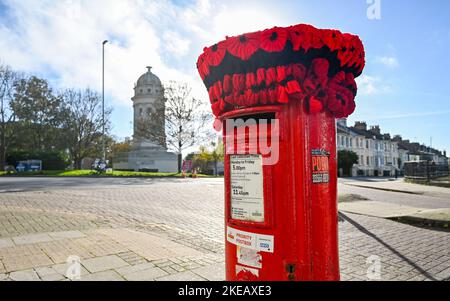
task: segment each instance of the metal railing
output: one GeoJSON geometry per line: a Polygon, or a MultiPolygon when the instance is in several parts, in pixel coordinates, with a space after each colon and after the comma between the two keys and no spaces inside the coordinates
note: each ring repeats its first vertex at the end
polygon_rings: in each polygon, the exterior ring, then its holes
{"type": "Polygon", "coordinates": [[[448,176],[449,174],[449,165],[444,163],[439,164],[432,161],[415,161],[413,162],[405,162],[404,165],[405,178],[425,180],[429,181],[436,178],[448,176]]]}

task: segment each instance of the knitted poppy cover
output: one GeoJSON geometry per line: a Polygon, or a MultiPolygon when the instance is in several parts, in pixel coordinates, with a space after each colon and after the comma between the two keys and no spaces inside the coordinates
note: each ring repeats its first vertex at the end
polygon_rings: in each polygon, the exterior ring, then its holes
{"type": "Polygon", "coordinates": [[[291,101],[303,101],[308,111],[314,113],[326,110],[338,118],[346,117],[354,111],[357,88],[355,78],[361,74],[365,64],[365,55],[362,43],[358,36],[330,29],[318,29],[310,25],[299,24],[285,28],[278,27],[228,38],[209,47],[205,47],[197,62],[197,68],[209,94],[213,114],[217,117],[226,112],[246,107],[287,103],[291,101]]]}

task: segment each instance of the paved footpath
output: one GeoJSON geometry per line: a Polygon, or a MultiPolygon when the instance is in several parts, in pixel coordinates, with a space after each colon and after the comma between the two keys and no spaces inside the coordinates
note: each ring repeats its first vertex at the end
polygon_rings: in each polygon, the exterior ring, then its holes
{"type": "MultiPolygon", "coordinates": [[[[0,178],[0,280],[69,280],[80,274],[82,280],[224,280],[223,245],[223,179],[103,179],[69,178],[0,178]]],[[[419,228],[384,219],[341,212],[341,220],[339,224],[341,276],[342,280],[439,280],[450,279],[450,233],[419,228]]]]}

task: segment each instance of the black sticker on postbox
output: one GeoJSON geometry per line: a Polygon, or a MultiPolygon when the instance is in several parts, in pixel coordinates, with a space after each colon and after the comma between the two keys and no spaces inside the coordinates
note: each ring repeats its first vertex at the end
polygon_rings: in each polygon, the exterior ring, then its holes
{"type": "Polygon", "coordinates": [[[313,149],[312,152],[312,182],[316,184],[319,183],[328,183],[329,181],[329,157],[330,153],[324,150],[318,149],[313,149]]]}

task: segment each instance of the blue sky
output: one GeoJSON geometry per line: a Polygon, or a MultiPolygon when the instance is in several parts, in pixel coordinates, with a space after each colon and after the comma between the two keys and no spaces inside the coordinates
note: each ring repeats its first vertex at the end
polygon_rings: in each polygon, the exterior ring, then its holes
{"type": "Polygon", "coordinates": [[[300,23],[308,23],[320,28],[334,28],[359,35],[365,45],[367,65],[359,82],[356,111],[349,119],[349,123],[364,119],[370,124],[379,124],[383,131],[401,135],[405,138],[429,144],[431,136],[433,147],[450,151],[449,131],[450,127],[449,77],[450,62],[446,54],[450,48],[450,2],[444,1],[381,0],[381,19],[375,20],[367,18],[368,0],[275,1],[119,1],[14,1],[0,0],[0,61],[24,72],[48,78],[56,89],[88,86],[101,91],[101,41],[109,39],[106,50],[106,81],[107,101],[113,108],[113,133],[119,137],[131,136],[132,113],[131,100],[133,84],[149,64],[163,82],[172,79],[188,82],[193,88],[194,95],[208,101],[206,92],[195,69],[195,63],[204,46],[208,46],[228,35],[267,28],[277,25],[284,26],[300,23]]]}

